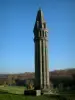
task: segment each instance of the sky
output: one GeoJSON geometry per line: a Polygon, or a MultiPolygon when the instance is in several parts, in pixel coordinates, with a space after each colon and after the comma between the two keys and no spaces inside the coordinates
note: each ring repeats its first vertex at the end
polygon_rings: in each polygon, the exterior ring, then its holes
{"type": "Polygon", "coordinates": [[[34,56],[34,40],[33,42],[34,37],[33,30],[37,13],[38,9],[41,7],[42,10],[44,14],[44,18],[47,24],[48,32],[48,55],[49,61],[48,59],[49,65],[49,69],[50,71],[54,70],[71,68],[75,68],[75,0],[0,0],[0,73],[16,73],[33,72],[35,71],[34,56]]]}

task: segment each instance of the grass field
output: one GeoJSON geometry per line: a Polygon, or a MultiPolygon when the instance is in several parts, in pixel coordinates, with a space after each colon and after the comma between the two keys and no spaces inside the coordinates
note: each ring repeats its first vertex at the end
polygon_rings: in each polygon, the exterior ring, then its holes
{"type": "Polygon", "coordinates": [[[36,96],[38,97],[34,96],[27,96],[23,95],[25,87],[21,87],[11,86],[7,86],[5,87],[1,86],[0,89],[0,100],[75,100],[75,93],[68,93],[62,94],[58,96],[53,95],[55,96],[48,95],[36,96]]]}
{"type": "Polygon", "coordinates": [[[25,87],[15,86],[7,86],[3,87],[5,86],[0,86],[0,90],[3,90],[9,92],[7,93],[18,94],[23,94],[25,89],[25,87]]]}

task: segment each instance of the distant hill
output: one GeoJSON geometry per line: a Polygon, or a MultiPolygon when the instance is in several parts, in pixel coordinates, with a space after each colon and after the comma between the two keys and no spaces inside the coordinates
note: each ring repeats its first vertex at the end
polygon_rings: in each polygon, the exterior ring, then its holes
{"type": "MultiPolygon", "coordinates": [[[[50,72],[50,77],[57,77],[61,76],[66,77],[64,76],[69,77],[71,77],[74,73],[75,75],[75,68],[71,68],[73,69],[69,69],[59,70],[55,70],[50,72]]],[[[34,72],[24,72],[26,73],[13,74],[0,74],[0,79],[4,78],[4,79],[9,77],[7,76],[13,75],[11,76],[16,77],[20,79],[29,79],[34,78],[34,72]]]]}
{"type": "Polygon", "coordinates": [[[68,69],[62,70],[57,70],[50,72],[50,76],[53,77],[60,77],[58,76],[67,77],[73,77],[71,76],[75,74],[75,68],[72,69],[68,69]]]}
{"type": "MultiPolygon", "coordinates": [[[[73,86],[75,83],[75,68],[71,68],[73,69],[58,70],[52,71],[48,74],[50,74],[50,83],[53,83],[55,87],[56,86],[57,86],[61,83],[66,84],[64,86],[68,85],[66,86],[70,85],[68,86],[73,86]]],[[[13,81],[14,80],[18,80],[15,82],[21,82],[19,84],[23,85],[25,81],[23,80],[34,80],[35,79],[35,75],[34,72],[30,73],[32,72],[24,72],[26,73],[12,74],[0,74],[0,84],[5,84],[5,83],[9,84],[10,82],[10,85],[13,81]]]]}

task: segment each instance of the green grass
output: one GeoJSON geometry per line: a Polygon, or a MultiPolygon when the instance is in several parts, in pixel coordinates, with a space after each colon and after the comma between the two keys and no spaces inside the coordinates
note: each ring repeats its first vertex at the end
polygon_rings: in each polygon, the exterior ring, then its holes
{"type": "Polygon", "coordinates": [[[19,94],[23,94],[25,89],[25,87],[15,86],[7,86],[3,87],[5,86],[0,86],[0,90],[3,90],[8,92],[9,93],[19,94]]]}
{"type": "Polygon", "coordinates": [[[7,86],[5,87],[0,87],[0,100],[75,100],[75,93],[70,93],[72,94],[68,93],[70,94],[66,93],[64,95],[64,93],[60,95],[56,96],[57,95],[49,95],[35,96],[26,96],[24,95],[24,91],[25,87],[21,87],[15,86],[17,87],[13,86],[7,86]]]}
{"type": "Polygon", "coordinates": [[[40,96],[25,96],[20,94],[16,95],[15,94],[3,93],[4,92],[0,93],[0,100],[66,100],[61,98],[62,97],[60,97],[55,96],[57,97],[52,96],[54,97],[50,96],[42,96],[44,95],[40,96]]]}

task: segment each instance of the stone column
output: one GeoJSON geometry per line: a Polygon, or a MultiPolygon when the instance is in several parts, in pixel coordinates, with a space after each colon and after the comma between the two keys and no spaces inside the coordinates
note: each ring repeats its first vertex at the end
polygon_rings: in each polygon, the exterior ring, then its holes
{"type": "Polygon", "coordinates": [[[45,38],[43,41],[43,48],[44,60],[44,67],[43,65],[44,69],[44,90],[46,87],[46,61],[45,48],[45,38]]]}
{"type": "Polygon", "coordinates": [[[39,43],[36,39],[35,44],[35,78],[36,76],[35,81],[35,86],[36,84],[35,88],[40,88],[40,78],[39,80],[40,76],[40,71],[39,67],[40,69],[39,62],[39,43]]]}
{"type": "Polygon", "coordinates": [[[40,87],[42,90],[42,47],[41,49],[42,45],[41,40],[39,40],[39,44],[40,48],[39,47],[40,51],[39,50],[40,59],[39,57],[40,63],[40,87]]]}
{"type": "Polygon", "coordinates": [[[49,72],[48,59],[48,51],[47,40],[45,42],[45,49],[46,61],[46,66],[45,64],[46,68],[46,83],[48,89],[50,85],[49,82],[49,72]]]}

